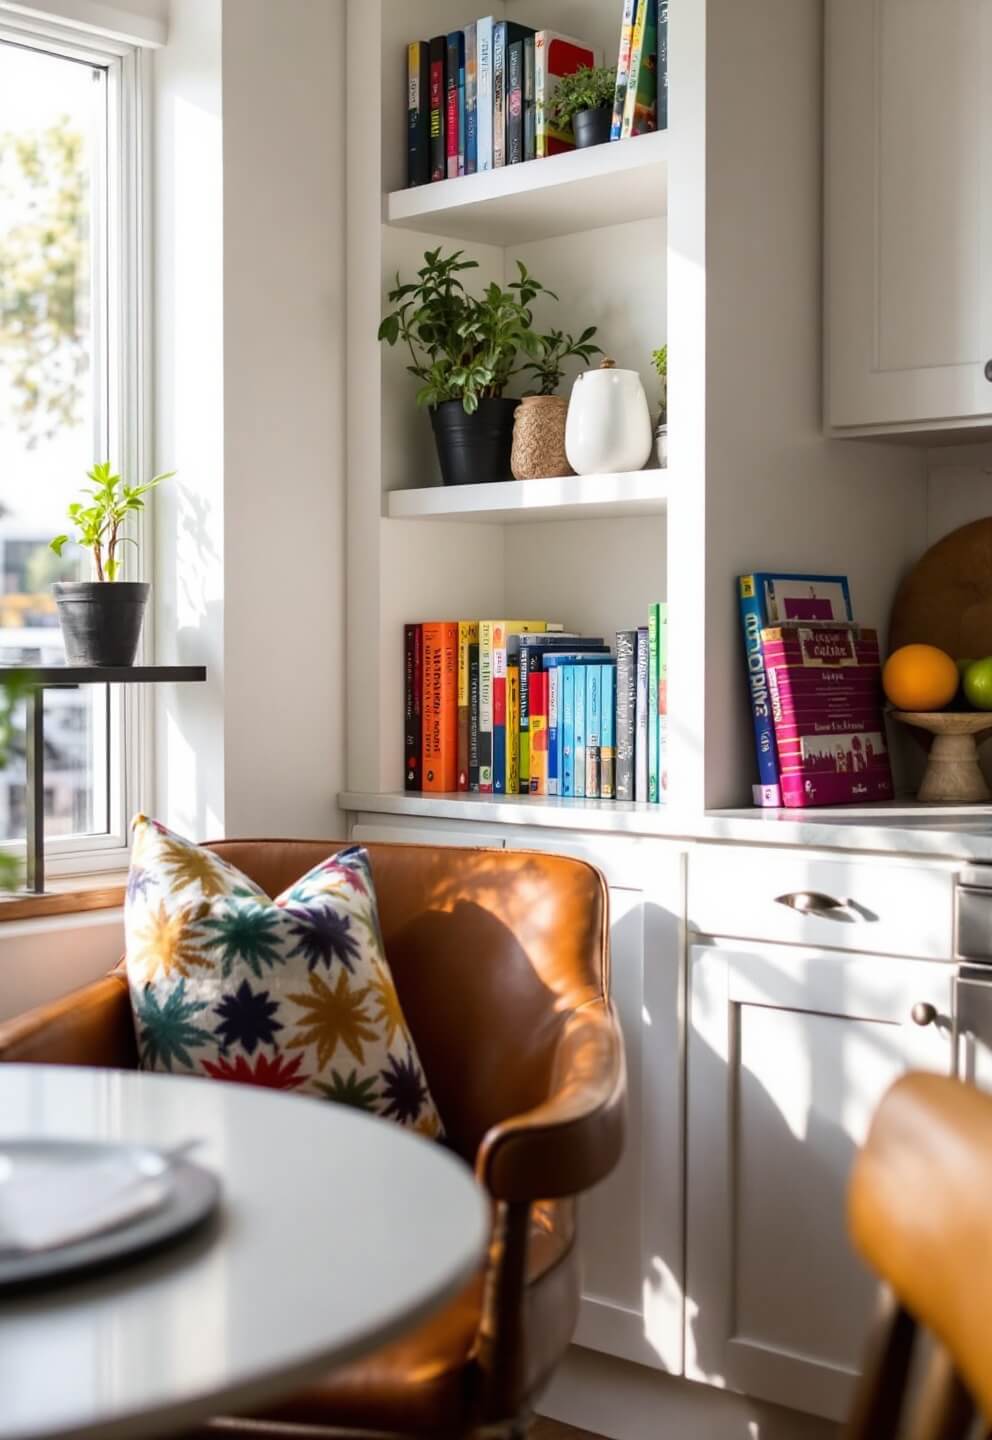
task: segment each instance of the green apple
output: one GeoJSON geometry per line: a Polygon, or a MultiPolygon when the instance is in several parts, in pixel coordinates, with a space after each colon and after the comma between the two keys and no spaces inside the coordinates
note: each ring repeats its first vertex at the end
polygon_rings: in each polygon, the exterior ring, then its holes
{"type": "Polygon", "coordinates": [[[969,703],[975,710],[992,711],[992,656],[971,662],[964,673],[963,686],[965,695],[969,703]]]}

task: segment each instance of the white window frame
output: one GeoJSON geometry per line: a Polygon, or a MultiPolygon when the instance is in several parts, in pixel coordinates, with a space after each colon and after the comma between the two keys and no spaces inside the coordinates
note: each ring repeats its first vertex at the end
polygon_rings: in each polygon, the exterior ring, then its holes
{"type": "MultiPolygon", "coordinates": [[[[107,70],[107,221],[105,239],[108,284],[103,355],[108,367],[107,414],[102,419],[107,454],[127,476],[147,477],[152,457],[150,195],[147,166],[151,153],[149,59],[143,48],[85,30],[7,11],[0,0],[0,39],[107,70]]],[[[53,837],[46,841],[46,873],[52,877],[121,870],[129,863],[131,815],[149,806],[153,780],[152,705],[147,686],[108,686],[108,832],[99,834],[53,837]]],[[[138,515],[135,530],[138,548],[128,546],[123,571],[127,579],[149,579],[153,537],[151,507],[138,515]]],[[[154,618],[149,606],[138,659],[148,664],[153,659],[154,618]]],[[[14,841],[0,848],[23,855],[24,841],[14,841]]]]}

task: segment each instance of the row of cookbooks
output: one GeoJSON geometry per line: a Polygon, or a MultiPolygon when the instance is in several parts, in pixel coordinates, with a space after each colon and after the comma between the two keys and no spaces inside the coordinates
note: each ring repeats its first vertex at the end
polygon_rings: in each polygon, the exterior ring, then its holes
{"type": "Polygon", "coordinates": [[[661,803],[666,787],[667,711],[667,605],[649,606],[649,625],[616,633],[616,653],[603,637],[567,631],[557,622],[488,620],[407,624],[404,629],[404,750],[406,791],[469,792],[661,803]]]}
{"type": "Polygon", "coordinates": [[[894,792],[886,735],[878,633],[856,622],[847,576],[837,575],[778,574],[765,572],[739,576],[739,595],[759,776],[754,792],[755,805],[788,808],[868,802],[892,798],[894,792]]]}
{"type": "MultiPolygon", "coordinates": [[[[548,106],[562,77],[601,63],[600,51],[581,40],[549,29],[538,29],[488,16],[446,34],[408,44],[407,55],[408,186],[417,186],[558,154],[575,147],[572,128],[555,122],[548,106]]],[[[621,140],[667,127],[668,61],[668,0],[622,0],[621,32],[611,138],[621,140]]]]}

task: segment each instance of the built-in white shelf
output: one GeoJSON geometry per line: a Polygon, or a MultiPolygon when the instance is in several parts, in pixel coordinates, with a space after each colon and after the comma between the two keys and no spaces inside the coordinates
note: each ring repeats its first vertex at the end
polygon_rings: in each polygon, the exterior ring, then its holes
{"type": "Polygon", "coordinates": [[[546,520],[593,519],[659,514],[666,510],[670,472],[665,468],[636,472],[589,476],[574,476],[462,486],[442,486],[392,491],[386,497],[385,513],[388,518],[444,520],[480,523],[530,523],[546,520]]]}
{"type": "Polygon", "coordinates": [[[500,245],[519,244],[661,216],[667,213],[668,169],[668,133],[664,131],[388,194],[385,201],[385,219],[388,224],[453,239],[500,245]]]}

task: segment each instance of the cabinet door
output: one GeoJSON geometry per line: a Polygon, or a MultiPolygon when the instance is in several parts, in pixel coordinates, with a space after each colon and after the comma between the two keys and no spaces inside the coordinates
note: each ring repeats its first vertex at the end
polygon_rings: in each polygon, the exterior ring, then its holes
{"type": "Polygon", "coordinates": [[[612,995],[624,1034],[628,1081],[628,1126],[625,1152],[614,1174],[579,1202],[579,1239],[583,1262],[583,1296],[575,1340],[581,1346],[681,1375],[684,1323],[682,1211],[683,1115],[682,1048],[680,1034],[684,972],[683,964],[684,856],[675,845],[616,837],[563,840],[552,831],[526,837],[514,836],[513,846],[573,855],[598,866],[609,883],[612,995]]]}
{"type": "Polygon", "coordinates": [[[851,1250],[845,1230],[845,1194],[852,1159],[884,1090],[907,1068],[951,1071],[951,966],[935,962],[797,951],[776,947],[694,945],[690,950],[690,1021],[688,1047],[687,1200],[687,1374],[790,1407],[839,1421],[848,1411],[878,1288],[851,1250]],[[924,1026],[914,1023],[911,1010],[920,1001],[935,1007],[936,1018],[924,1026]]]}
{"type": "Polygon", "coordinates": [[[842,427],[967,421],[992,414],[992,385],[984,372],[992,351],[989,230],[992,222],[992,0],[827,0],[827,213],[826,252],[829,424],[842,427]]]}

